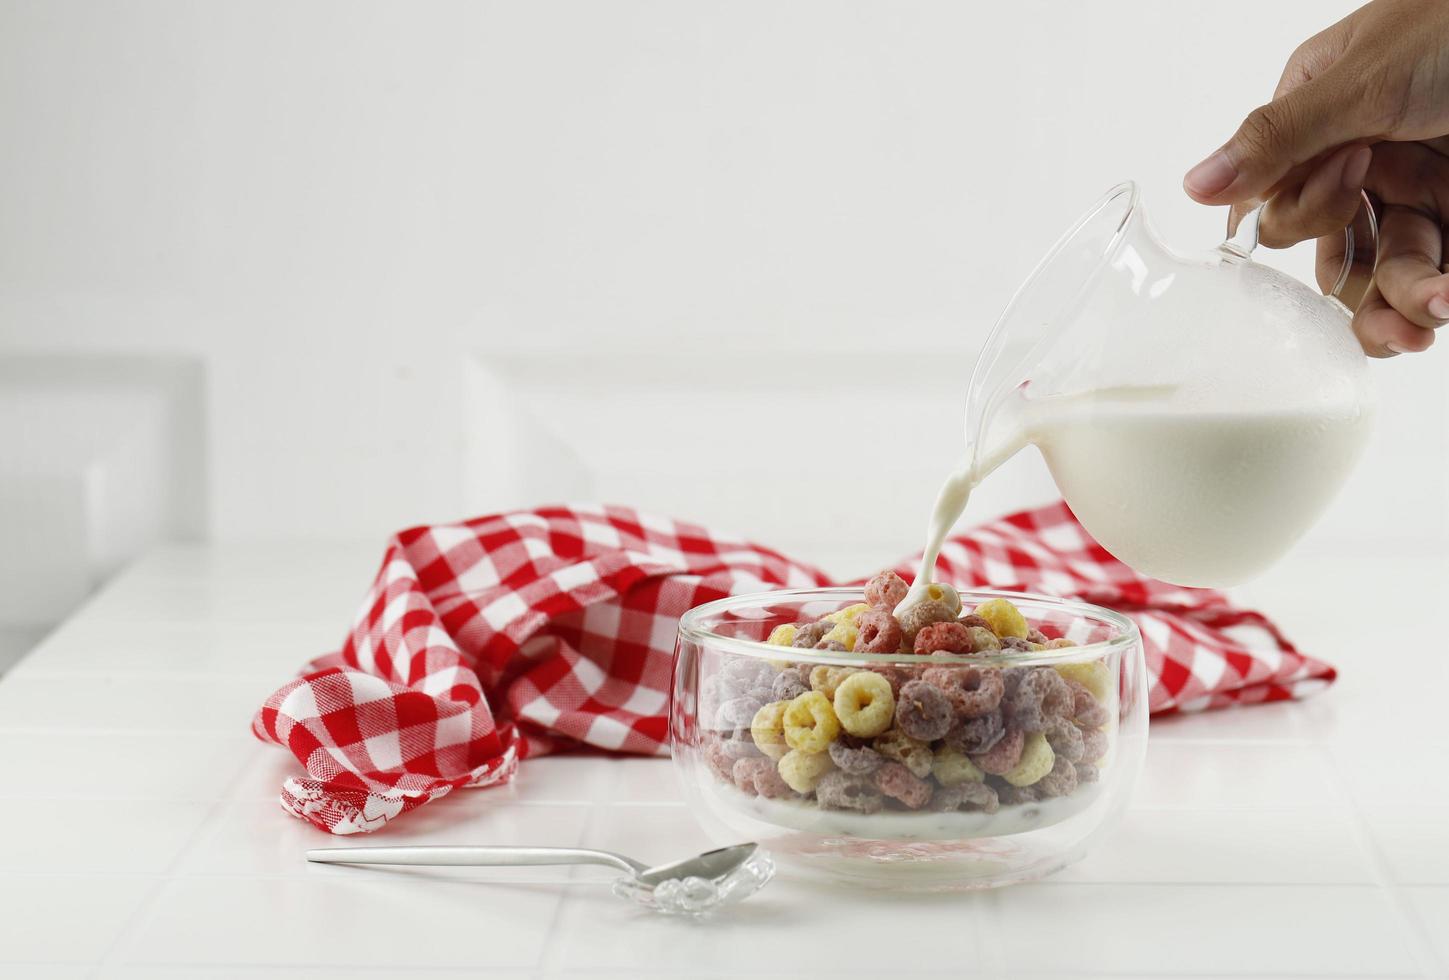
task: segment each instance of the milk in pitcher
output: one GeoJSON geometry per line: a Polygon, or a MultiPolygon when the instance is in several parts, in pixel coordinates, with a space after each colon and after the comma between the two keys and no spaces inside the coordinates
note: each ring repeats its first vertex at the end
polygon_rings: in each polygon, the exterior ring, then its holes
{"type": "Polygon", "coordinates": [[[1371,427],[1371,410],[1366,404],[1327,409],[1200,411],[1174,402],[1170,386],[1114,389],[1020,401],[1003,437],[951,476],[938,496],[917,581],[896,612],[918,602],[932,580],[940,546],[965,508],[972,488],[1027,444],[1038,447],[1056,483],[1081,523],[1107,550],[1139,572],[1180,585],[1218,587],[1242,583],[1283,555],[1320,515],[1360,454],[1371,427]]]}

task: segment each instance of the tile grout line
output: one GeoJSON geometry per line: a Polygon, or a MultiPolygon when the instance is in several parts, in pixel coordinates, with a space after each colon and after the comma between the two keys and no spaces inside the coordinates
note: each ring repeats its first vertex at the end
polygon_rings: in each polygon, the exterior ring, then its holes
{"type": "MultiPolygon", "coordinates": [[[[562,944],[558,939],[566,905],[573,900],[578,867],[571,867],[544,933],[543,944],[534,966],[541,977],[556,975],[561,971],[558,961],[562,954],[562,944]]],[[[599,802],[593,800],[575,838],[574,846],[584,848],[597,818],[599,802]]],[[[609,788],[603,786],[605,793],[609,788]]]]}
{"type": "Polygon", "coordinates": [[[1329,767],[1339,790],[1345,796],[1350,817],[1379,886],[1386,894],[1399,919],[1413,938],[1413,953],[1422,975],[1429,977],[1444,976],[1449,965],[1442,962],[1416,911],[1391,873],[1388,860],[1380,847],[1363,808],[1337,757],[1328,744],[1320,742],[1316,748],[1329,767]]]}
{"type": "MultiPolygon", "coordinates": [[[[229,797],[224,796],[213,800],[201,822],[172,857],[155,883],[150,887],[96,961],[92,972],[98,972],[113,964],[113,959],[119,949],[146,914],[150,912],[162,890],[168,882],[183,879],[175,871],[197,845],[207,832],[211,830],[215,821],[230,802],[229,797]]],[[[231,783],[237,783],[259,764],[260,756],[254,756],[245,760],[233,774],[231,783]]]]}

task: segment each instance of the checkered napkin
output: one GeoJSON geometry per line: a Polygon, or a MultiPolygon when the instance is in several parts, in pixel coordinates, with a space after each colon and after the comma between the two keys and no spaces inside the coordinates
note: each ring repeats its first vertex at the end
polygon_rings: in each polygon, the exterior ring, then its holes
{"type": "MultiPolygon", "coordinates": [[[[308,663],[299,677],[269,697],[252,721],[256,737],[289,748],[307,772],[284,782],[280,801],[288,812],[336,835],[367,832],[456,788],[503,784],[528,755],[585,748],[644,754],[667,753],[667,707],[677,618],[694,605],[733,594],[831,584],[821,572],[766,548],[697,526],[616,507],[551,507],[406,530],[391,540],[377,575],[341,651],[308,663]]],[[[1223,593],[1146,580],[1102,550],[1061,503],[1008,517],[949,540],[937,565],[942,579],[963,587],[982,585],[1080,598],[1119,610],[1136,620],[1144,636],[1152,711],[1191,710],[1306,696],[1334,679],[1332,667],[1299,654],[1264,616],[1231,606],[1223,593]]],[[[909,578],[914,566],[905,561],[896,569],[909,578]]]]}

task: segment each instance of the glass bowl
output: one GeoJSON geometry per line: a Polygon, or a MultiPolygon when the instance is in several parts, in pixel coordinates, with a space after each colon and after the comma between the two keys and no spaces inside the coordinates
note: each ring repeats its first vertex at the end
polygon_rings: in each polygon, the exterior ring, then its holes
{"type": "MultiPolygon", "coordinates": [[[[780,591],[731,597],[698,606],[681,617],[672,688],[670,728],[674,764],[693,814],[721,845],[756,840],[772,851],[783,869],[805,876],[880,887],[934,890],[988,888],[1044,877],[1081,858],[1126,807],[1146,749],[1147,700],[1141,636],[1133,622],[1118,613],[1085,603],[1027,594],[972,589],[961,594],[964,610],[998,597],[1011,601],[1042,638],[1076,644],[1021,643],[990,654],[869,654],[771,645],[764,642],[777,626],[813,621],[863,602],[859,588],[780,591]],[[813,724],[809,710],[827,702],[853,713],[857,689],[882,690],[873,678],[834,691],[851,673],[864,669],[886,677],[896,699],[901,683],[959,678],[962,690],[987,691],[986,700],[953,701],[949,734],[929,742],[902,738],[894,719],[889,733],[863,739],[827,724],[781,732],[781,719],[813,724]],[[887,785],[916,806],[878,792],[887,768],[910,789],[887,785]],[[804,698],[794,715],[767,705],[804,698]],[[865,760],[849,751],[866,745],[882,749],[865,760]],[[1037,691],[1048,691],[1041,713],[1031,707],[1037,691]],[[821,696],[794,695],[803,680],[821,696]],[[987,707],[995,690],[1005,690],[995,710],[987,707]],[[795,667],[793,684],[782,672],[795,667]]],[[[872,727],[855,716],[855,731],[868,735],[872,727]]],[[[920,735],[934,730],[907,723],[920,735]]]]}

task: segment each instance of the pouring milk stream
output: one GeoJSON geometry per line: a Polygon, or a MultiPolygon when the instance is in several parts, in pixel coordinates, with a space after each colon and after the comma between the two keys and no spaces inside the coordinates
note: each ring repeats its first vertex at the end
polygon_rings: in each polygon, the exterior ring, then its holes
{"type": "Polygon", "coordinates": [[[987,343],[972,379],[967,416],[969,445],[966,457],[938,493],[919,573],[897,613],[925,598],[942,543],[965,508],[972,489],[1026,445],[1037,446],[1063,496],[1086,529],[1113,555],[1145,574],[1182,585],[1223,587],[1243,582],[1281,557],[1317,519],[1352,470],[1372,426],[1373,404],[1365,357],[1352,334],[1348,308],[1282,273],[1249,260],[1256,237],[1256,213],[1235,238],[1201,259],[1183,258],[1164,248],[1149,227],[1133,184],[1113,189],[1061,240],[1014,297],[987,343]]]}

